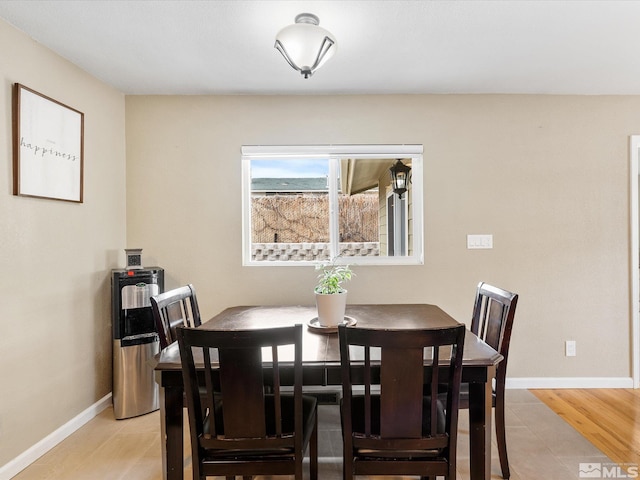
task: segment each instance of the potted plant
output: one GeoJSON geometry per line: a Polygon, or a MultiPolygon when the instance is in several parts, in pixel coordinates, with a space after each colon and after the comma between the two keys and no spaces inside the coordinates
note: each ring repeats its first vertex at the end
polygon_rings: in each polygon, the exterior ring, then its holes
{"type": "Polygon", "coordinates": [[[336,265],[335,260],[328,264],[317,264],[315,269],[321,271],[318,275],[318,282],[314,290],[315,294],[319,325],[323,327],[336,327],[343,321],[345,317],[347,290],[342,287],[343,283],[350,280],[354,274],[348,265],[336,265]]]}

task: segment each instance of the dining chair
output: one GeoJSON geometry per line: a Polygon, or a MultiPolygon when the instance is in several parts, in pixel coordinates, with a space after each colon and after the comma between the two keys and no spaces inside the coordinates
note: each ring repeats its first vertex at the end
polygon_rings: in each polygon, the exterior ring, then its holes
{"type": "Polygon", "coordinates": [[[302,325],[246,330],[207,330],[200,328],[178,327],[176,332],[180,351],[184,386],[186,392],[191,441],[193,479],[204,480],[206,476],[224,476],[228,479],[238,475],[248,478],[257,475],[294,475],[296,480],[303,480],[303,455],[308,447],[310,458],[310,480],[317,480],[318,466],[317,402],[315,398],[302,395],[302,325]],[[200,395],[199,373],[204,377],[206,397],[200,395]]]}
{"type": "Polygon", "coordinates": [[[343,429],[343,479],[350,480],[356,475],[418,475],[423,479],[434,479],[439,476],[455,480],[459,391],[461,379],[465,326],[428,329],[408,329],[404,330],[374,329],[341,325],[339,331],[343,396],[341,410],[343,429]],[[438,394],[439,383],[448,386],[444,397],[438,394]]]}
{"type": "Polygon", "coordinates": [[[176,341],[176,328],[179,326],[185,326],[196,327],[201,324],[201,320],[195,288],[190,284],[185,286],[179,287],[154,296],[150,298],[154,320],[158,334],[160,343],[160,348],[163,349],[169,345],[176,341]]]}
{"type": "MultiPolygon", "coordinates": [[[[505,390],[507,365],[511,333],[518,299],[518,295],[480,281],[477,287],[471,326],[471,331],[502,355],[503,359],[497,366],[492,398],[492,403],[495,411],[496,439],[503,479],[511,478],[507,453],[505,425],[505,390]]],[[[463,384],[460,397],[460,409],[469,409],[469,396],[468,385],[463,384]]]]}

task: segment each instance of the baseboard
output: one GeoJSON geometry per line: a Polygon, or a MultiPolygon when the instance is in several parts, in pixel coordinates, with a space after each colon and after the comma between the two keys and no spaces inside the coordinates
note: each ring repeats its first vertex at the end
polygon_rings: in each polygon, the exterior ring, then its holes
{"type": "Polygon", "coordinates": [[[633,378],[629,377],[528,377],[521,378],[507,378],[506,383],[506,388],[511,389],[554,389],[577,388],[634,388],[633,378]]]}
{"type": "Polygon", "coordinates": [[[112,393],[107,395],[34,445],[24,452],[0,468],[0,480],[8,480],[10,479],[50,450],[111,405],[112,393]]]}

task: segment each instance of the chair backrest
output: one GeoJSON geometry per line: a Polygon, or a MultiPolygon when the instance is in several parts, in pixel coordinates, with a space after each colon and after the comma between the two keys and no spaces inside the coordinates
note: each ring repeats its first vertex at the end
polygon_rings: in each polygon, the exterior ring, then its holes
{"type": "Polygon", "coordinates": [[[150,298],[154,320],[159,337],[161,350],[165,348],[172,343],[176,341],[176,328],[180,326],[198,327],[201,323],[201,319],[196,294],[193,285],[189,284],[175,289],[170,290],[150,298]]]}
{"type": "Polygon", "coordinates": [[[503,359],[497,366],[497,376],[505,377],[511,333],[518,299],[518,295],[480,281],[477,287],[471,326],[471,331],[502,355],[503,359]]]}
{"type": "MultiPolygon", "coordinates": [[[[411,457],[418,450],[439,450],[438,457],[452,459],[455,468],[458,410],[465,329],[463,324],[454,327],[430,329],[392,330],[339,326],[339,332],[343,394],[343,406],[345,453],[360,449],[372,449],[394,457],[398,455],[411,457]],[[445,406],[439,398],[439,384],[447,385],[445,406]],[[353,395],[354,385],[361,390],[364,385],[364,395],[353,395]]],[[[449,475],[443,471],[437,475],[449,475]]]]}
{"type": "Polygon", "coordinates": [[[303,454],[302,425],[302,325],[286,327],[248,330],[216,331],[181,327],[177,329],[189,418],[193,458],[202,458],[203,449],[226,450],[244,450],[271,451],[276,449],[284,453],[290,452],[301,459],[303,454]],[[291,373],[293,373],[294,396],[282,395],[282,376],[291,383],[291,373]],[[196,371],[196,365],[203,365],[206,390],[206,395],[202,394],[196,371]],[[293,426],[283,421],[283,405],[294,410],[293,426]],[[265,385],[269,385],[269,392],[265,392],[265,385]]]}

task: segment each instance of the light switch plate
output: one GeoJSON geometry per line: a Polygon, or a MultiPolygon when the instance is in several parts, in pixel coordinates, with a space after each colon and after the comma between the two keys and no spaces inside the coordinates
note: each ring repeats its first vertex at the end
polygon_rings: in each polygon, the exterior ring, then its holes
{"type": "Polygon", "coordinates": [[[576,356],[576,341],[572,340],[567,340],[565,343],[565,356],[570,357],[576,356]]]}
{"type": "Polygon", "coordinates": [[[493,249],[493,235],[489,234],[474,234],[472,235],[467,235],[467,249],[493,249]]]}

